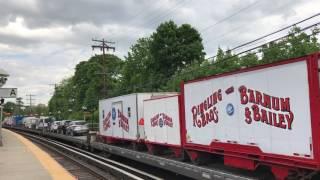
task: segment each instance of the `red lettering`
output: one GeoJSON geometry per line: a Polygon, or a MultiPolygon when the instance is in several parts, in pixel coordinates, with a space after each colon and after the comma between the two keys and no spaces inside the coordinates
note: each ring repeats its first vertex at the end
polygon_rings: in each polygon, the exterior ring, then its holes
{"type": "Polygon", "coordinates": [[[245,109],[245,118],[246,116],[245,122],[248,122],[246,123],[251,124],[251,122],[252,122],[250,109],[247,107],[245,109]]]}
{"type": "Polygon", "coordinates": [[[272,118],[272,112],[271,111],[267,114],[269,114],[268,118],[269,116],[269,120],[267,124],[272,125],[272,121],[273,123],[272,118]]]}
{"type": "Polygon", "coordinates": [[[261,122],[268,123],[267,111],[263,109],[261,109],[261,122]]]}
{"type": "Polygon", "coordinates": [[[276,113],[272,113],[273,117],[273,125],[276,127],[280,127],[279,123],[277,121],[277,114],[276,113]]]}
{"type": "Polygon", "coordinates": [[[294,114],[290,111],[288,115],[285,115],[287,122],[289,131],[290,130],[292,129],[292,123],[294,118],[294,114]]]}
{"type": "Polygon", "coordinates": [[[249,102],[251,103],[255,103],[255,100],[254,91],[250,89],[248,89],[249,97],[249,102]]]}
{"type": "Polygon", "coordinates": [[[204,109],[206,112],[208,108],[207,104],[207,101],[205,99],[204,104],[204,109]]]}
{"type": "Polygon", "coordinates": [[[222,101],[222,96],[221,89],[219,89],[218,92],[218,100],[221,101],[222,101]]]}
{"type": "Polygon", "coordinates": [[[204,111],[204,105],[203,101],[200,105],[200,112],[203,113],[204,111]]]}
{"type": "Polygon", "coordinates": [[[239,88],[240,98],[241,105],[242,104],[244,105],[248,103],[248,97],[246,92],[246,88],[247,87],[243,86],[239,88]]]}
{"type": "Polygon", "coordinates": [[[285,112],[283,111],[290,112],[290,99],[288,98],[283,98],[279,99],[281,100],[281,111],[282,111],[285,112]]]}
{"type": "Polygon", "coordinates": [[[285,116],[282,114],[278,114],[279,120],[279,127],[285,129],[286,129],[285,120],[285,116]]]}
{"type": "Polygon", "coordinates": [[[259,107],[256,105],[252,105],[253,115],[253,119],[256,121],[260,121],[260,120],[261,116],[260,118],[259,107]]]}
{"type": "Polygon", "coordinates": [[[201,127],[201,120],[199,119],[197,119],[197,125],[200,129],[201,127]]]}
{"type": "Polygon", "coordinates": [[[271,109],[271,99],[269,95],[265,94],[263,94],[263,100],[264,98],[263,106],[267,108],[271,109]]]}
{"type": "Polygon", "coordinates": [[[262,95],[259,91],[255,91],[256,93],[256,104],[262,105],[262,95]]]}
{"type": "Polygon", "coordinates": [[[280,107],[279,109],[279,98],[275,97],[272,97],[272,109],[277,110],[275,111],[279,111],[280,107]]]}
{"type": "Polygon", "coordinates": [[[218,112],[216,108],[216,107],[213,108],[215,116],[213,117],[215,117],[214,120],[215,123],[218,123],[219,118],[218,117],[218,112]]]}
{"type": "Polygon", "coordinates": [[[214,113],[213,109],[210,109],[209,114],[209,122],[213,121],[215,117],[213,116],[215,116],[214,113]]]}

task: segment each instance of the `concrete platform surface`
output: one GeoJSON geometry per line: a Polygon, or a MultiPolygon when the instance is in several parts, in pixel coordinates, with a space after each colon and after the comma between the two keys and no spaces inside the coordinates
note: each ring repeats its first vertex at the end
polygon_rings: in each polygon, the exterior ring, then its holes
{"type": "Polygon", "coordinates": [[[20,135],[5,129],[2,130],[3,141],[3,145],[0,149],[0,179],[7,180],[36,180],[63,179],[63,180],[76,179],[58,163],[48,154],[28,140],[20,135]]]}

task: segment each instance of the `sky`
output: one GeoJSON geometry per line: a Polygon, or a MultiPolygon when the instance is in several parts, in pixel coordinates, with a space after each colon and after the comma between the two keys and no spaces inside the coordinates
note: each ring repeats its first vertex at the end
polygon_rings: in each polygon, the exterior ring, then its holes
{"type": "MultiPolygon", "coordinates": [[[[18,96],[23,98],[24,102],[28,105],[27,94],[34,94],[35,103],[47,104],[55,89],[51,84],[58,83],[74,74],[74,69],[77,63],[88,60],[93,55],[101,53],[97,50],[92,50],[92,38],[103,39],[115,42],[116,51],[112,53],[122,58],[126,56],[130,48],[138,38],[150,36],[161,22],[172,20],[179,25],[186,23],[190,24],[200,32],[207,57],[214,56],[219,46],[224,49],[231,48],[306,18],[319,12],[320,0],[212,0],[117,0],[40,0],[0,0],[0,67],[7,71],[10,75],[5,86],[18,88],[18,96]]],[[[305,26],[320,21],[320,16],[301,25],[305,26]]],[[[259,42],[266,42],[272,39],[272,36],[259,42]]]]}

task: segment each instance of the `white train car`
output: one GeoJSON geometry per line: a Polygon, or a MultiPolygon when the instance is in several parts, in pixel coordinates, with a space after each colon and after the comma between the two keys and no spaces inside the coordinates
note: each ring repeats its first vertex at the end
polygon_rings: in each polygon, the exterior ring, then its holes
{"type": "Polygon", "coordinates": [[[180,157],[182,154],[181,140],[180,133],[180,95],[175,95],[158,98],[149,99],[144,101],[144,120],[145,138],[145,142],[150,153],[155,154],[162,150],[164,148],[168,148],[174,153],[176,157],[180,157]]]}
{"type": "Polygon", "coordinates": [[[319,102],[319,54],[309,56],[256,67],[190,81],[183,84],[181,88],[182,92],[184,109],[182,125],[184,147],[193,161],[197,161],[204,152],[223,155],[225,165],[254,170],[260,165],[268,165],[277,178],[282,179],[288,175],[290,171],[300,168],[310,169],[319,167],[320,158],[319,125],[320,119],[319,102]]]}
{"type": "Polygon", "coordinates": [[[120,96],[106,99],[99,101],[99,136],[103,139],[108,143],[113,143],[121,141],[129,141],[140,142],[144,140],[144,132],[143,123],[137,123],[143,119],[143,102],[145,99],[149,99],[153,97],[159,97],[172,94],[173,93],[137,93],[120,96]]]}

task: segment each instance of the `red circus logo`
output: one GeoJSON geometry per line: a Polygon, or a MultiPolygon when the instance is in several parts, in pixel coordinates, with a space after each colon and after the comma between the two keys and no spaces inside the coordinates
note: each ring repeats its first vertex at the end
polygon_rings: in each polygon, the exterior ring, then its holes
{"type": "Polygon", "coordinates": [[[129,121],[127,117],[125,117],[125,116],[118,108],[118,115],[119,123],[119,127],[123,127],[121,128],[127,132],[129,132],[129,121]]]}
{"type": "Polygon", "coordinates": [[[173,121],[171,117],[164,113],[160,113],[158,114],[157,114],[150,119],[151,123],[152,128],[153,127],[158,126],[162,128],[164,126],[173,127],[173,121]]]}
{"type": "Polygon", "coordinates": [[[111,127],[110,122],[111,112],[109,112],[103,121],[103,128],[105,131],[109,129],[111,127]]]}

